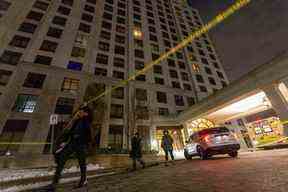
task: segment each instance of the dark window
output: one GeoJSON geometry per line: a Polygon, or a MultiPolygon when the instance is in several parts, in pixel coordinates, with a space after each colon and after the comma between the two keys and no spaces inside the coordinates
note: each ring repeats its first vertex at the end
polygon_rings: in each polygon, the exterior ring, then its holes
{"type": "Polygon", "coordinates": [[[93,16],[88,14],[83,13],[81,19],[88,22],[92,22],[93,20],[93,16]]]}
{"type": "Polygon", "coordinates": [[[99,53],[98,52],[96,59],[96,63],[104,64],[107,65],[108,63],[108,58],[110,58],[106,55],[99,53]]]}
{"type": "Polygon", "coordinates": [[[57,11],[59,13],[65,15],[69,15],[71,11],[71,9],[61,6],[60,5],[57,11]]]}
{"type": "Polygon", "coordinates": [[[144,64],[145,65],[143,61],[136,60],[135,63],[135,69],[140,70],[144,68],[144,64]]]}
{"type": "Polygon", "coordinates": [[[63,30],[57,28],[51,27],[50,26],[47,33],[47,37],[48,36],[56,38],[61,38],[63,30]]]}
{"type": "Polygon", "coordinates": [[[41,20],[44,14],[38,12],[32,11],[30,11],[27,16],[27,18],[32,20],[39,21],[41,20]]]}
{"type": "Polygon", "coordinates": [[[106,31],[101,31],[100,36],[102,38],[108,40],[110,40],[111,36],[111,33],[106,31]]]}
{"type": "Polygon", "coordinates": [[[220,68],[218,63],[217,62],[213,62],[214,67],[218,69],[220,68]]]}
{"type": "Polygon", "coordinates": [[[225,87],[227,86],[227,83],[223,81],[221,81],[222,86],[225,87]]]}
{"type": "Polygon", "coordinates": [[[172,87],[175,88],[179,88],[180,90],[181,87],[179,82],[172,81],[172,87]]]}
{"type": "Polygon", "coordinates": [[[17,65],[20,60],[20,59],[22,55],[22,53],[15,52],[13,51],[5,50],[2,55],[0,59],[0,62],[2,62],[6,64],[15,65],[17,65]]]}
{"type": "Polygon", "coordinates": [[[49,4],[38,0],[34,3],[33,7],[36,8],[40,9],[44,11],[46,11],[49,5],[49,4]]]}
{"type": "Polygon", "coordinates": [[[218,71],[217,70],[217,74],[220,78],[224,79],[224,77],[222,73],[218,71]]]}
{"type": "Polygon", "coordinates": [[[169,114],[169,109],[167,108],[159,108],[158,110],[158,114],[161,116],[168,116],[169,114]]]}
{"type": "Polygon", "coordinates": [[[188,74],[184,72],[181,72],[181,76],[182,80],[187,81],[189,80],[188,74]]]}
{"type": "Polygon", "coordinates": [[[207,64],[208,66],[209,63],[207,59],[203,58],[201,58],[202,63],[207,64]]]}
{"type": "Polygon", "coordinates": [[[73,110],[73,106],[75,102],[75,100],[71,98],[67,98],[62,97],[58,98],[56,105],[55,112],[57,114],[72,114],[73,110]]]}
{"type": "Polygon", "coordinates": [[[115,46],[114,50],[115,54],[125,55],[125,48],[121,46],[115,45],[115,46]]]}
{"type": "Polygon", "coordinates": [[[111,6],[107,4],[105,4],[104,9],[106,11],[113,12],[113,6],[111,6]]]}
{"type": "Polygon", "coordinates": [[[109,51],[109,47],[110,47],[109,43],[101,42],[99,42],[98,46],[99,50],[105,51],[109,51]]]}
{"type": "Polygon", "coordinates": [[[115,2],[112,0],[106,0],[107,3],[112,4],[115,2]]]}
{"type": "Polygon", "coordinates": [[[95,12],[95,8],[94,7],[89,5],[85,5],[85,6],[84,10],[89,12],[94,13],[95,12]]]}
{"type": "Polygon", "coordinates": [[[28,73],[28,74],[24,82],[23,86],[25,87],[34,88],[38,88],[38,89],[42,88],[44,81],[46,77],[46,75],[35,73],[28,73]]]}
{"type": "Polygon", "coordinates": [[[157,100],[158,103],[167,103],[167,96],[165,92],[156,92],[157,100]]]}
{"type": "Polygon", "coordinates": [[[121,33],[125,33],[126,31],[125,27],[118,25],[116,25],[116,32],[121,33]]]}
{"type": "Polygon", "coordinates": [[[207,92],[207,88],[204,86],[199,86],[201,92],[207,92]]]}
{"type": "Polygon", "coordinates": [[[107,69],[101,68],[96,67],[95,70],[94,74],[97,75],[103,76],[107,76],[107,69]]]}
{"type": "Polygon", "coordinates": [[[156,28],[155,28],[151,26],[149,26],[149,32],[154,32],[155,33],[156,32],[156,28]]]}
{"type": "Polygon", "coordinates": [[[134,43],[136,47],[143,48],[143,41],[142,40],[134,39],[134,43]]]}
{"type": "Polygon", "coordinates": [[[123,99],[124,99],[124,88],[123,87],[119,87],[117,88],[112,90],[111,94],[112,98],[123,99]]]}
{"type": "Polygon", "coordinates": [[[177,63],[180,69],[186,69],[185,64],[184,62],[178,61],[177,63]]]}
{"type": "Polygon", "coordinates": [[[118,9],[117,14],[122,16],[126,16],[126,12],[122,10],[118,9]]]}
{"type": "Polygon", "coordinates": [[[152,60],[156,60],[160,57],[158,56],[160,55],[152,53],[152,60]]]}
{"type": "Polygon", "coordinates": [[[29,23],[23,22],[25,23],[22,23],[18,30],[24,32],[30,33],[34,33],[37,27],[37,25],[29,23]]]}
{"type": "Polygon", "coordinates": [[[154,71],[153,69],[154,73],[158,74],[162,74],[162,67],[159,65],[154,65],[153,67],[154,71]]]}
{"type": "Polygon", "coordinates": [[[125,19],[121,17],[117,17],[117,23],[124,24],[125,24],[125,19]]]}
{"type": "Polygon", "coordinates": [[[191,106],[195,104],[195,99],[192,97],[186,97],[188,105],[191,106]]]}
{"type": "Polygon", "coordinates": [[[183,96],[175,95],[174,98],[175,98],[175,102],[176,106],[184,106],[185,105],[184,102],[183,96]]]}
{"type": "Polygon", "coordinates": [[[139,81],[146,81],[146,76],[144,75],[138,75],[138,77],[137,75],[135,79],[139,81]]]}
{"type": "Polygon", "coordinates": [[[79,71],[83,70],[82,69],[83,64],[78,62],[73,61],[69,61],[67,68],[68,69],[79,71]]]}
{"type": "Polygon", "coordinates": [[[112,20],[113,17],[112,14],[105,12],[103,14],[103,18],[108,20],[112,20]]]}
{"type": "Polygon", "coordinates": [[[155,84],[165,85],[164,84],[164,79],[163,78],[155,77],[155,84]]]}
{"type": "Polygon", "coordinates": [[[117,104],[111,104],[111,108],[110,115],[111,118],[123,118],[124,110],[124,109],[123,105],[117,104]]]}
{"type": "Polygon", "coordinates": [[[204,83],[204,80],[202,76],[198,74],[196,74],[196,80],[201,83],[204,83]]]}
{"type": "Polygon", "coordinates": [[[62,3],[66,5],[71,6],[73,5],[73,0],[62,0],[62,3]]]}
{"type": "Polygon", "coordinates": [[[113,77],[116,78],[120,79],[124,79],[124,72],[117,71],[113,71],[113,77]]]}
{"type": "Polygon", "coordinates": [[[30,40],[30,38],[25,37],[17,35],[15,35],[12,40],[9,44],[11,46],[19,47],[22,48],[26,48],[30,40]]]}
{"type": "Polygon", "coordinates": [[[216,84],[215,80],[211,77],[208,77],[210,84],[215,85],[216,85],[216,84]]]}
{"type": "Polygon", "coordinates": [[[136,100],[143,101],[147,101],[147,90],[143,89],[136,88],[136,100]]]}
{"type": "Polygon", "coordinates": [[[13,108],[13,111],[17,112],[32,113],[34,112],[36,107],[37,101],[38,96],[25,94],[19,94],[16,100],[15,104],[13,108]]]}
{"type": "Polygon", "coordinates": [[[188,84],[183,84],[184,90],[191,90],[191,86],[188,84]]]}
{"type": "Polygon", "coordinates": [[[0,11],[7,11],[9,8],[11,4],[12,3],[2,0],[0,2],[0,11]]]}
{"type": "Polygon", "coordinates": [[[123,141],[123,125],[109,125],[109,138],[108,145],[113,149],[118,149],[116,150],[122,149],[123,141]]]}
{"type": "Polygon", "coordinates": [[[78,47],[73,47],[72,49],[71,56],[74,57],[85,57],[86,51],[86,49],[78,47]]]}
{"type": "Polygon", "coordinates": [[[175,65],[175,61],[170,59],[167,59],[168,66],[173,67],[177,66],[175,65]]]}
{"type": "Polygon", "coordinates": [[[8,84],[11,74],[12,76],[12,71],[8,71],[6,70],[0,69],[0,85],[4,86],[8,84]]]}
{"type": "MultiPolygon", "coordinates": [[[[102,28],[106,28],[105,29],[111,30],[112,26],[112,24],[108,22],[104,21],[102,21],[102,28]]],[[[117,28],[116,26],[116,30],[117,32],[117,28]]]]}
{"type": "Polygon", "coordinates": [[[52,58],[47,56],[37,55],[34,61],[34,63],[42,64],[46,65],[50,65],[52,61],[52,58]]]}
{"type": "Polygon", "coordinates": [[[116,35],[115,37],[115,41],[118,43],[122,43],[121,44],[125,43],[125,36],[116,35]]]}
{"type": "Polygon", "coordinates": [[[154,42],[158,41],[157,38],[157,36],[153,35],[152,36],[150,33],[149,38],[151,41],[156,41],[154,42]]]}
{"type": "Polygon", "coordinates": [[[212,74],[212,72],[210,68],[206,67],[205,66],[205,70],[207,74],[212,74]]]}
{"type": "Polygon", "coordinates": [[[135,57],[142,58],[144,58],[144,51],[140,50],[136,50],[138,49],[134,50],[135,57]]]}
{"type": "Polygon", "coordinates": [[[124,68],[125,64],[125,60],[122,58],[114,57],[114,63],[113,63],[115,67],[119,67],[124,68]]]}
{"type": "Polygon", "coordinates": [[[173,78],[178,78],[178,74],[177,71],[173,70],[169,70],[170,77],[173,78]]]}
{"type": "Polygon", "coordinates": [[[67,19],[59,16],[55,16],[52,21],[52,23],[57,25],[64,26],[65,26],[67,19]]]}
{"type": "Polygon", "coordinates": [[[79,26],[78,30],[86,33],[90,33],[91,30],[91,26],[83,23],[80,23],[79,26]]]}
{"type": "Polygon", "coordinates": [[[58,44],[54,42],[46,40],[44,40],[40,48],[40,50],[51,52],[55,52],[56,48],[57,48],[58,44]]]}
{"type": "Polygon", "coordinates": [[[86,0],[87,2],[95,5],[96,4],[96,0],[86,0]]]}

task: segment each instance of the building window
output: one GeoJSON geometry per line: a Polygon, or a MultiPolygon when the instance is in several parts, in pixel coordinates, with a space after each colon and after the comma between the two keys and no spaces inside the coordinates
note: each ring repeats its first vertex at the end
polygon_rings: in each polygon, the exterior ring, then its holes
{"type": "Polygon", "coordinates": [[[201,92],[207,92],[207,88],[204,86],[199,86],[201,92]]]}
{"type": "Polygon", "coordinates": [[[136,49],[137,50],[134,50],[135,57],[142,58],[144,58],[144,51],[136,49]]]}
{"type": "Polygon", "coordinates": [[[108,20],[112,20],[113,17],[112,14],[105,12],[103,14],[103,18],[108,20]]]}
{"type": "Polygon", "coordinates": [[[27,47],[30,40],[30,38],[25,37],[17,35],[15,35],[12,40],[9,44],[11,46],[19,47],[21,48],[25,48],[27,47]]]}
{"type": "Polygon", "coordinates": [[[182,80],[187,81],[189,80],[188,74],[184,72],[181,72],[181,76],[182,80]]]}
{"type": "Polygon", "coordinates": [[[171,59],[167,59],[168,66],[173,67],[177,66],[175,65],[175,61],[171,59]]]}
{"type": "Polygon", "coordinates": [[[28,74],[24,82],[23,86],[25,87],[32,88],[36,88],[41,89],[43,85],[44,81],[46,77],[46,75],[35,73],[28,73],[28,74]]]}
{"type": "Polygon", "coordinates": [[[73,6],[73,1],[75,0],[62,0],[62,3],[69,6],[73,6]]]}
{"type": "Polygon", "coordinates": [[[135,69],[139,70],[143,69],[145,64],[144,63],[143,61],[135,60],[135,69]]]}
{"type": "Polygon", "coordinates": [[[188,84],[183,84],[184,90],[192,90],[190,85],[188,84]]]}
{"type": "Polygon", "coordinates": [[[220,68],[218,63],[217,62],[213,62],[214,67],[218,69],[220,68]]]}
{"type": "Polygon", "coordinates": [[[92,22],[93,20],[93,16],[92,15],[83,13],[81,19],[84,21],[88,22],[92,22]]]}
{"type": "Polygon", "coordinates": [[[121,17],[117,17],[117,23],[121,24],[125,24],[125,19],[121,17]]]}
{"type": "Polygon", "coordinates": [[[218,71],[217,72],[218,77],[222,78],[223,80],[224,78],[224,77],[222,73],[218,71]]]}
{"type": "Polygon", "coordinates": [[[2,55],[0,59],[0,62],[7,64],[13,65],[17,65],[20,60],[20,59],[22,55],[22,53],[15,52],[13,51],[5,50],[2,55]]]}
{"type": "Polygon", "coordinates": [[[85,57],[86,51],[86,49],[84,48],[77,47],[73,47],[71,54],[72,57],[85,57]]]}
{"type": "Polygon", "coordinates": [[[121,46],[115,45],[114,52],[116,54],[125,55],[125,48],[121,46]]]}
{"type": "Polygon", "coordinates": [[[12,74],[12,71],[8,71],[6,70],[0,69],[0,85],[4,86],[7,85],[12,74]]]}
{"type": "Polygon", "coordinates": [[[124,72],[117,71],[113,71],[113,77],[116,78],[120,79],[124,79],[124,72]]]}
{"type": "Polygon", "coordinates": [[[118,43],[122,43],[121,44],[125,43],[125,36],[116,35],[115,37],[115,41],[118,43]]]}
{"type": "Polygon", "coordinates": [[[159,116],[168,116],[169,114],[169,109],[167,108],[158,108],[158,112],[159,116]]]}
{"type": "Polygon", "coordinates": [[[40,1],[37,0],[34,4],[33,7],[36,8],[40,9],[41,10],[46,11],[49,5],[50,4],[40,1]]]}
{"type": "Polygon", "coordinates": [[[4,0],[0,0],[0,11],[7,11],[9,8],[11,4],[11,3],[4,0]]]}
{"type": "Polygon", "coordinates": [[[96,75],[103,76],[107,76],[107,69],[101,68],[96,67],[95,70],[94,74],[96,75]]]}
{"type": "Polygon", "coordinates": [[[205,69],[206,73],[211,75],[212,73],[211,69],[207,67],[205,67],[205,69]]]}
{"type": "Polygon", "coordinates": [[[210,84],[215,85],[216,85],[216,84],[215,80],[211,77],[208,77],[210,84]]]}
{"type": "Polygon", "coordinates": [[[177,63],[180,69],[186,69],[185,64],[184,62],[178,61],[177,63]]]}
{"type": "Polygon", "coordinates": [[[27,16],[27,18],[32,20],[39,21],[41,20],[44,14],[38,12],[32,11],[30,11],[27,16]]]}
{"type": "Polygon", "coordinates": [[[167,96],[165,92],[156,92],[157,98],[157,102],[160,103],[167,103],[167,96]]]}
{"type": "Polygon", "coordinates": [[[100,36],[102,39],[110,40],[111,36],[111,33],[106,31],[101,31],[100,36]]]}
{"type": "Polygon", "coordinates": [[[112,98],[120,99],[124,99],[124,88],[123,87],[119,87],[113,90],[112,89],[112,93],[111,91],[112,98]]]}
{"type": "Polygon", "coordinates": [[[13,108],[13,111],[17,112],[32,113],[33,113],[36,107],[37,101],[38,96],[25,94],[19,94],[17,98],[15,104],[13,108]]]}
{"type": "Polygon", "coordinates": [[[74,70],[77,71],[81,71],[82,69],[83,64],[78,62],[73,61],[69,61],[67,68],[68,69],[74,70]]]}
{"type": "Polygon", "coordinates": [[[65,26],[67,19],[63,17],[57,16],[55,16],[52,21],[52,23],[57,25],[64,26],[65,26]]]}
{"type": "Polygon", "coordinates": [[[65,77],[63,82],[62,85],[61,91],[77,91],[79,89],[80,85],[80,80],[76,79],[68,78],[65,77]]]}
{"type": "MultiPolygon", "coordinates": [[[[106,29],[111,30],[112,26],[112,24],[110,22],[102,21],[102,28],[106,29]]],[[[117,25],[116,28],[116,30],[118,33],[117,29],[117,25]]],[[[124,29],[125,29],[125,28],[124,27],[124,29]]]]}
{"type": "Polygon", "coordinates": [[[125,27],[118,25],[116,25],[116,32],[121,33],[125,33],[126,31],[125,27]]]}
{"type": "Polygon", "coordinates": [[[106,65],[108,64],[108,58],[110,58],[106,55],[99,53],[98,52],[96,59],[96,63],[98,63],[106,65]]]}
{"type": "Polygon", "coordinates": [[[157,36],[153,35],[150,34],[149,37],[150,40],[156,42],[158,41],[157,36]]]}
{"type": "Polygon", "coordinates": [[[200,83],[204,83],[204,80],[202,76],[198,74],[196,74],[196,80],[200,83]]]}
{"type": "Polygon", "coordinates": [[[51,41],[45,40],[44,40],[40,48],[40,50],[51,52],[55,52],[58,45],[57,43],[51,41]]]}
{"type": "Polygon", "coordinates": [[[110,115],[111,118],[123,118],[124,110],[123,105],[117,104],[111,104],[111,108],[110,115]]]}
{"type": "Polygon", "coordinates": [[[178,74],[177,71],[173,70],[169,70],[170,77],[173,78],[178,78],[178,74]]]}
{"type": "Polygon", "coordinates": [[[73,106],[75,102],[75,100],[71,98],[67,98],[62,97],[58,98],[55,109],[55,113],[58,114],[72,114],[73,110],[73,106]]]}
{"type": "Polygon", "coordinates": [[[180,89],[181,87],[179,82],[172,81],[172,87],[174,88],[176,88],[180,89]]]}
{"type": "Polygon", "coordinates": [[[225,87],[227,86],[227,83],[223,81],[221,81],[222,86],[225,87]]]}
{"type": "Polygon", "coordinates": [[[135,80],[140,81],[146,81],[146,76],[144,75],[139,75],[137,76],[136,76],[135,80]]]}
{"type": "Polygon", "coordinates": [[[109,128],[109,139],[108,143],[109,147],[111,147],[113,149],[122,149],[123,139],[123,125],[110,125],[109,128]]]}
{"type": "Polygon", "coordinates": [[[164,84],[164,79],[163,78],[155,77],[155,84],[165,85],[164,84]]]}
{"type": "Polygon", "coordinates": [[[147,90],[138,88],[136,88],[136,100],[143,101],[147,101],[147,90]]]}
{"type": "Polygon", "coordinates": [[[153,68],[154,73],[158,74],[162,74],[162,67],[159,65],[154,65],[153,68]]]}
{"type": "Polygon", "coordinates": [[[91,26],[83,23],[80,23],[79,26],[78,30],[83,32],[86,33],[90,33],[91,30],[91,26]]]}
{"type": "Polygon", "coordinates": [[[202,63],[208,65],[209,63],[207,59],[203,58],[201,58],[202,63]]]}
{"type": "Polygon", "coordinates": [[[113,65],[116,67],[124,68],[125,64],[125,60],[123,58],[115,57],[114,56],[114,61],[113,65]]]}
{"type": "Polygon", "coordinates": [[[85,5],[84,10],[88,12],[93,13],[95,12],[95,8],[94,7],[89,5],[85,5]]]}
{"type": "Polygon", "coordinates": [[[47,56],[37,55],[34,61],[34,63],[42,64],[46,65],[50,65],[52,61],[52,58],[47,56]]]}
{"type": "Polygon", "coordinates": [[[109,43],[101,42],[99,42],[98,46],[99,50],[105,51],[109,51],[109,47],[110,47],[109,43]]]}
{"type": "Polygon", "coordinates": [[[28,33],[34,33],[37,27],[37,25],[25,22],[23,23],[22,23],[18,30],[19,31],[25,32],[28,33]]]}
{"type": "Polygon", "coordinates": [[[186,97],[188,105],[191,106],[195,104],[195,99],[192,97],[186,97]]]}
{"type": "Polygon", "coordinates": [[[96,4],[96,0],[86,0],[87,2],[95,5],[96,4]]]}
{"type": "Polygon", "coordinates": [[[57,10],[58,13],[65,15],[69,15],[71,11],[72,10],[63,6],[59,6],[57,10]]]}
{"type": "Polygon", "coordinates": [[[175,95],[174,98],[175,98],[175,102],[176,106],[184,106],[185,105],[184,102],[183,96],[175,95]]]}
{"type": "Polygon", "coordinates": [[[63,31],[63,30],[57,28],[51,27],[50,26],[47,33],[47,37],[48,36],[56,38],[61,38],[63,31]]]}

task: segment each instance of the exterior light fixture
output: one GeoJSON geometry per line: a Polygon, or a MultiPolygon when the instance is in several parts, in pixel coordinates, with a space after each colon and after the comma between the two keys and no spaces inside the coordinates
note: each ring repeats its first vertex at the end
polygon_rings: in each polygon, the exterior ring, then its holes
{"type": "Polygon", "coordinates": [[[142,39],[143,34],[141,30],[137,28],[136,27],[133,31],[133,34],[134,38],[138,39],[142,39]]]}

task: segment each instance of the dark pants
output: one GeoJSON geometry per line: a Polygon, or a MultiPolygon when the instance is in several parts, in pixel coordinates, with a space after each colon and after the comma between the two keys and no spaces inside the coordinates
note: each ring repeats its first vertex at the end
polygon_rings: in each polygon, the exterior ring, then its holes
{"type": "Polygon", "coordinates": [[[145,162],[141,159],[143,158],[132,158],[133,164],[133,169],[136,169],[136,161],[138,161],[142,166],[143,168],[145,166],[145,162]]]}
{"type": "Polygon", "coordinates": [[[168,161],[168,154],[170,154],[171,159],[174,160],[173,149],[174,148],[166,147],[168,148],[164,148],[165,156],[165,160],[168,161]]]}
{"type": "Polygon", "coordinates": [[[84,182],[86,179],[86,153],[87,147],[82,145],[76,144],[71,143],[64,147],[64,148],[62,151],[55,155],[55,161],[57,165],[53,180],[53,184],[58,184],[59,181],[66,162],[67,160],[71,159],[72,155],[77,158],[79,165],[81,173],[81,178],[80,182],[84,182]]]}

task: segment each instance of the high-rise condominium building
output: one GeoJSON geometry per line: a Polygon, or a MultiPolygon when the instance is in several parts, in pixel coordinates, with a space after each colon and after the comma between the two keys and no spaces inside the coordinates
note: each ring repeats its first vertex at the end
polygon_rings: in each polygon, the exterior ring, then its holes
{"type": "MultiPolygon", "coordinates": [[[[202,22],[197,11],[189,6],[186,1],[180,0],[0,0],[0,141],[11,142],[50,142],[52,132],[55,137],[61,132],[65,123],[77,105],[90,98],[97,96],[101,91],[109,89],[121,80],[126,79],[137,71],[143,69],[145,65],[175,46],[193,31],[201,28],[202,22]],[[58,114],[58,124],[54,126],[54,132],[49,124],[50,114],[58,114]]],[[[101,148],[128,148],[130,135],[137,131],[144,137],[144,149],[151,150],[151,144],[157,145],[158,131],[164,128],[171,129],[168,125],[158,124],[162,117],[172,117],[226,85],[228,81],[210,39],[207,35],[203,35],[183,49],[170,56],[144,74],[138,76],[126,85],[110,92],[97,101],[94,120],[92,125],[94,138],[96,145],[101,148]]],[[[49,151],[49,145],[0,145],[0,151],[9,151],[44,153],[49,151]]],[[[174,127],[176,131],[172,133],[181,139],[181,133],[174,127]]]]}

